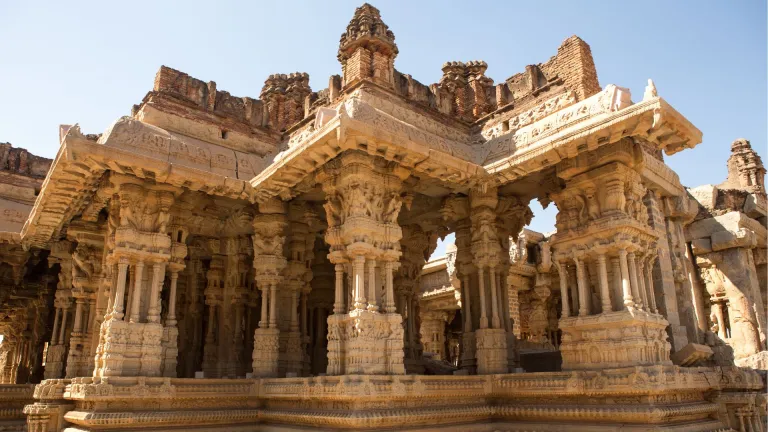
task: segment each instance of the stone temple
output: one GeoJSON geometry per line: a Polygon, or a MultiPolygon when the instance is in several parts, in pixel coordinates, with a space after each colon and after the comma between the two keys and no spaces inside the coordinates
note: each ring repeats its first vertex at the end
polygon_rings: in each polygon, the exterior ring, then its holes
{"type": "Polygon", "coordinates": [[[331,76],[326,89],[312,91],[307,73],[269,75],[258,99],[236,96],[172,68],[161,67],[147,96],[100,135],[83,134],[78,126],[60,126],[60,148],[52,161],[0,144],[0,430],[57,431],[190,431],[403,430],[446,431],[766,431],[766,196],[764,164],[746,139],[733,141],[725,182],[686,189],[663,158],[699,145],[703,134],[662,98],[651,80],[640,97],[617,85],[600,86],[589,46],[576,36],[566,39],[548,61],[530,66],[497,84],[487,76],[484,61],[446,62],[440,82],[426,86],[393,67],[399,48],[376,7],[359,6],[339,42],[340,75],[331,76]],[[544,234],[528,230],[532,199],[557,208],[556,232],[544,234]],[[428,261],[440,237],[456,233],[445,257],[428,261]]]}

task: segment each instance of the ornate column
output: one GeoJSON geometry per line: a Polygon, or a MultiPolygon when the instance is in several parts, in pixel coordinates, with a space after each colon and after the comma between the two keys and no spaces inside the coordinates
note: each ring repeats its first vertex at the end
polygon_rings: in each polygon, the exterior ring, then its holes
{"type": "Polygon", "coordinates": [[[659,313],[655,297],[655,292],[653,282],[653,274],[652,276],[653,263],[656,258],[652,255],[648,257],[647,265],[645,267],[646,289],[648,293],[647,293],[650,303],[650,307],[652,312],[657,314],[659,313]]]}
{"type": "Polygon", "coordinates": [[[281,349],[279,365],[279,372],[299,376],[310,371],[309,357],[305,349],[305,337],[300,328],[299,311],[299,298],[303,292],[311,290],[310,282],[313,277],[311,268],[314,257],[314,247],[316,235],[317,217],[311,207],[302,202],[294,201],[287,205],[286,256],[288,257],[287,268],[283,271],[284,277],[280,284],[281,289],[287,296],[282,297],[286,300],[278,308],[278,315],[284,313],[288,320],[283,321],[280,338],[281,349]]]}
{"type": "Polygon", "coordinates": [[[558,261],[558,271],[560,284],[561,300],[561,304],[562,308],[561,313],[561,317],[566,318],[570,316],[570,312],[568,290],[568,278],[567,267],[564,261],[558,261]]]}
{"type": "Polygon", "coordinates": [[[612,282],[612,295],[613,299],[612,304],[612,310],[617,311],[624,308],[624,302],[622,286],[622,282],[621,269],[619,261],[619,257],[614,255],[610,258],[611,264],[611,270],[613,279],[612,282]]]}
{"type": "MultiPolygon", "coordinates": [[[[334,314],[343,314],[346,310],[344,298],[344,264],[335,264],[335,295],[334,310],[334,314]]],[[[389,298],[389,292],[388,295],[389,298]]]]}
{"type": "Polygon", "coordinates": [[[519,289],[518,284],[514,283],[515,281],[519,280],[519,276],[511,273],[509,273],[506,278],[507,284],[506,284],[508,293],[509,303],[509,317],[511,330],[517,339],[521,338],[520,323],[520,306],[519,289]]]}
{"type": "MultiPolygon", "coordinates": [[[[475,331],[477,364],[477,374],[508,373],[508,363],[507,340],[505,329],[498,328],[498,316],[492,317],[491,324],[495,326],[488,329],[488,319],[486,313],[485,268],[494,268],[500,261],[502,250],[498,236],[496,220],[497,216],[496,211],[499,200],[496,188],[488,185],[470,190],[471,248],[474,266],[478,271],[478,287],[480,295],[480,318],[479,329],[475,331]]],[[[496,308],[496,296],[492,293],[492,308],[496,308]]],[[[492,273],[490,280],[492,290],[496,287],[492,273]]]]}
{"type": "Polygon", "coordinates": [[[122,258],[118,261],[117,268],[118,266],[118,271],[116,275],[116,288],[114,296],[113,307],[111,313],[112,316],[117,319],[123,318],[123,306],[127,273],[129,265],[129,262],[127,258],[122,258]]]}
{"type": "MultiPolygon", "coordinates": [[[[172,226],[171,231],[172,235],[171,256],[170,261],[167,265],[167,269],[170,274],[170,281],[168,307],[162,338],[162,355],[161,374],[166,377],[177,377],[177,371],[179,348],[179,331],[176,313],[177,303],[177,290],[179,273],[185,269],[185,259],[188,253],[186,242],[187,230],[180,226],[172,226]]],[[[167,271],[164,263],[160,269],[156,263],[156,274],[157,281],[155,297],[155,306],[158,316],[160,313],[160,293],[162,285],[162,277],[167,271]]],[[[188,292],[189,297],[194,299],[196,293],[188,292]]],[[[189,348],[192,352],[196,344],[192,343],[189,348]]]]}
{"type": "Polygon", "coordinates": [[[481,311],[480,320],[480,329],[488,328],[488,320],[486,311],[487,307],[486,292],[484,280],[484,270],[482,267],[478,267],[477,273],[478,277],[478,286],[480,302],[481,311]]]}
{"type": "Polygon", "coordinates": [[[328,226],[325,236],[326,243],[330,244],[329,261],[335,264],[351,264],[352,279],[351,288],[354,294],[354,309],[347,313],[337,313],[328,317],[328,374],[404,374],[402,316],[398,313],[376,312],[375,295],[366,300],[365,287],[365,260],[374,260],[383,264],[398,261],[401,255],[400,242],[403,235],[397,220],[403,201],[401,196],[402,182],[409,174],[408,170],[388,163],[360,151],[348,151],[323,166],[316,176],[326,195],[325,209],[328,226]],[[350,328],[361,329],[352,333],[348,332],[350,328]],[[369,310],[368,299],[373,302],[369,310]]]}
{"type": "Polygon", "coordinates": [[[61,314],[61,309],[58,305],[54,304],[55,311],[55,315],[53,327],[52,332],[53,338],[56,339],[56,335],[58,334],[59,322],[61,314]]]}
{"type": "Polygon", "coordinates": [[[650,306],[647,294],[645,283],[645,259],[646,258],[642,257],[637,260],[637,271],[638,291],[640,292],[642,301],[642,309],[646,311],[651,312],[652,310],[650,306]]]}
{"type": "Polygon", "coordinates": [[[361,255],[356,255],[352,263],[353,275],[354,308],[354,310],[364,310],[367,306],[367,300],[365,296],[365,256],[361,255]]]}
{"type": "Polygon", "coordinates": [[[395,303],[394,296],[394,285],[393,280],[396,263],[392,262],[385,262],[385,286],[386,294],[385,313],[396,313],[395,303]]]}
{"type": "Polygon", "coordinates": [[[262,320],[268,320],[257,328],[254,333],[253,370],[253,375],[257,377],[278,377],[279,345],[280,330],[277,325],[277,286],[283,279],[282,273],[288,264],[283,252],[286,236],[285,231],[287,227],[286,207],[284,203],[278,199],[273,199],[259,203],[259,214],[255,216],[253,223],[254,229],[253,239],[255,280],[258,286],[262,291],[263,299],[262,320]],[[264,310],[268,307],[269,312],[265,318],[264,310]]]}
{"type": "Polygon", "coordinates": [[[219,378],[221,374],[220,366],[221,360],[220,355],[221,335],[226,332],[221,330],[222,324],[222,305],[224,301],[225,259],[221,253],[221,240],[217,238],[209,238],[205,240],[205,248],[211,257],[205,277],[206,285],[203,292],[205,305],[209,308],[203,350],[202,371],[205,377],[214,378],[219,378]]]}
{"type": "Polygon", "coordinates": [[[604,253],[597,252],[599,253],[597,259],[598,263],[599,281],[600,287],[602,308],[602,312],[605,313],[612,312],[612,308],[610,295],[610,291],[608,283],[607,267],[606,262],[606,257],[604,253]]]}
{"type": "Polygon", "coordinates": [[[70,346],[67,361],[66,378],[72,378],[78,376],[83,358],[83,330],[82,326],[83,322],[83,306],[86,300],[82,297],[82,293],[77,293],[75,300],[75,309],[74,320],[70,340],[70,346]]]}
{"type": "Polygon", "coordinates": [[[619,250],[619,257],[622,291],[624,300],[624,304],[627,308],[635,307],[634,297],[631,290],[629,270],[628,269],[627,250],[623,248],[619,250]]]}
{"type": "Polygon", "coordinates": [[[587,289],[584,272],[584,264],[581,258],[575,257],[574,261],[576,265],[577,279],[577,283],[579,298],[579,316],[585,316],[589,315],[589,306],[590,302],[588,296],[587,289]]]}
{"type": "Polygon", "coordinates": [[[177,324],[176,315],[176,293],[178,280],[179,270],[171,270],[170,282],[169,305],[168,313],[166,321],[166,326],[174,326],[177,324]]]}
{"type": "Polygon", "coordinates": [[[491,303],[492,305],[492,321],[491,319],[492,328],[501,328],[501,324],[499,316],[499,309],[497,289],[497,284],[495,266],[491,266],[489,270],[490,274],[491,303]]]}
{"type": "Polygon", "coordinates": [[[649,224],[649,212],[642,198],[648,193],[641,176],[642,168],[631,161],[645,148],[628,137],[591,151],[590,156],[582,155],[558,162],[557,175],[565,182],[566,188],[550,196],[559,210],[556,223],[557,231],[550,241],[559,255],[573,256],[576,262],[579,291],[579,316],[560,318],[559,326],[563,334],[560,350],[563,358],[562,370],[613,368],[646,365],[671,364],[666,332],[667,322],[662,316],[651,312],[643,298],[645,293],[643,269],[638,265],[638,259],[655,250],[659,236],[649,224]],[[599,314],[590,314],[589,307],[591,303],[584,276],[584,262],[595,262],[603,312],[599,314]],[[613,265],[614,280],[620,284],[624,307],[616,308],[618,301],[612,303],[607,271],[607,260],[618,257],[618,267],[613,265]]]}
{"type": "Polygon", "coordinates": [[[627,256],[628,260],[629,270],[629,275],[632,295],[635,306],[639,309],[644,309],[640,292],[638,281],[637,268],[636,261],[636,257],[634,252],[629,252],[627,256]]]}
{"type": "Polygon", "coordinates": [[[153,275],[150,293],[149,304],[147,316],[147,322],[156,324],[160,322],[160,293],[165,276],[166,263],[158,262],[153,264],[153,275]]]}
{"type": "Polygon", "coordinates": [[[73,295],[77,300],[73,325],[70,340],[66,374],[68,378],[80,376],[92,376],[94,367],[93,344],[91,338],[92,332],[89,326],[91,310],[85,311],[91,299],[95,298],[103,283],[102,278],[103,274],[102,267],[105,232],[101,225],[81,219],[71,222],[67,230],[67,238],[77,245],[72,254],[72,285],[73,295]]]}
{"type": "Polygon", "coordinates": [[[367,310],[372,312],[376,312],[379,310],[376,299],[376,259],[370,259],[366,262],[368,262],[368,305],[367,310]]]}
{"type": "Polygon", "coordinates": [[[138,261],[133,265],[132,278],[133,287],[130,293],[130,323],[139,323],[140,313],[140,303],[142,295],[143,283],[143,274],[144,264],[142,261],[138,261]]]}
{"type": "Polygon", "coordinates": [[[165,267],[172,258],[172,241],[169,232],[170,211],[179,190],[172,186],[148,183],[130,176],[114,175],[109,180],[114,186],[117,197],[112,199],[109,209],[109,220],[106,245],[107,251],[106,266],[118,264],[119,273],[117,278],[113,314],[102,323],[94,376],[158,376],[162,375],[164,327],[159,321],[160,311],[159,292],[165,267]],[[122,320],[122,296],[125,288],[124,281],[125,273],[120,265],[126,261],[137,264],[131,303],[131,315],[129,320],[122,320]],[[160,266],[155,270],[154,284],[144,288],[142,280],[144,267],[149,263],[160,266]],[[150,296],[144,303],[148,305],[145,319],[141,300],[142,296],[150,296]]]}
{"type": "Polygon", "coordinates": [[[68,241],[59,241],[51,245],[51,249],[48,259],[48,266],[52,267],[57,264],[59,265],[58,281],[54,299],[55,315],[54,326],[47,353],[46,364],[44,376],[47,379],[62,378],[64,374],[66,347],[63,343],[62,336],[66,327],[67,309],[72,300],[72,258],[73,244],[68,241]]]}

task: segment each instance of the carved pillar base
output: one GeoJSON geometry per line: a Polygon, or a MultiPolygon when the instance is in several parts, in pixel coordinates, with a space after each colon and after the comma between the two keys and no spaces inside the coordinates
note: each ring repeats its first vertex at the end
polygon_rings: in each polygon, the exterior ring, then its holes
{"type": "Polygon", "coordinates": [[[301,377],[303,366],[302,338],[300,332],[290,332],[284,340],[285,348],[281,354],[281,358],[280,365],[282,370],[284,368],[286,373],[294,373],[301,377]]]}
{"type": "Polygon", "coordinates": [[[477,368],[477,374],[495,374],[508,373],[508,369],[507,334],[504,329],[493,329],[487,328],[475,330],[476,346],[477,368]]]}
{"type": "Polygon", "coordinates": [[[178,336],[179,332],[177,326],[163,327],[162,346],[162,358],[161,375],[167,377],[177,377],[178,349],[178,336]]]}
{"type": "Polygon", "coordinates": [[[142,338],[140,363],[140,375],[148,377],[161,375],[162,356],[163,352],[162,345],[163,328],[161,324],[147,323],[145,324],[137,324],[143,327],[141,329],[142,338]]]}
{"type": "Polygon", "coordinates": [[[476,345],[475,336],[475,332],[466,332],[462,334],[462,349],[460,363],[460,368],[466,370],[470,374],[475,374],[477,370],[476,345]]]}
{"type": "Polygon", "coordinates": [[[66,345],[51,345],[48,347],[44,378],[47,379],[55,379],[63,377],[64,367],[64,360],[66,352],[66,345]]]}
{"type": "Polygon", "coordinates": [[[278,377],[279,348],[279,341],[280,331],[276,328],[260,328],[255,330],[254,337],[253,364],[253,377],[278,377]]]}
{"type": "Polygon", "coordinates": [[[670,356],[670,347],[665,330],[669,323],[660,315],[634,309],[589,316],[562,318],[559,325],[563,335],[560,347],[562,355],[562,370],[599,369],[647,365],[671,365],[670,356]]]}
{"type": "Polygon", "coordinates": [[[161,376],[162,352],[161,340],[163,333],[163,328],[160,324],[146,323],[131,323],[114,319],[109,319],[102,324],[100,342],[97,354],[96,367],[93,375],[98,377],[113,376],[161,376]]]}
{"type": "Polygon", "coordinates": [[[89,345],[82,336],[72,336],[69,343],[70,346],[67,358],[66,367],[66,378],[71,378],[81,376],[91,376],[93,372],[93,367],[92,360],[89,355],[88,350],[89,345]]]}
{"type": "Polygon", "coordinates": [[[356,374],[377,375],[398,375],[405,374],[405,368],[404,363],[402,318],[400,314],[384,314],[360,310],[356,310],[348,314],[336,314],[328,317],[329,335],[329,363],[327,371],[328,375],[356,374]]]}
{"type": "MultiPolygon", "coordinates": [[[[96,364],[94,372],[94,376],[102,377],[109,376],[122,376],[125,355],[128,345],[129,323],[113,318],[109,318],[102,323],[100,330],[100,341],[97,349],[96,364]]],[[[135,368],[136,361],[132,359],[129,363],[129,369],[135,368]]]]}
{"type": "Polygon", "coordinates": [[[45,380],[36,386],[35,385],[34,394],[35,403],[25,406],[23,411],[27,418],[27,430],[30,432],[57,432],[64,429],[68,424],[63,417],[66,413],[74,408],[74,404],[70,401],[65,400],[63,396],[66,387],[71,381],[67,379],[53,379],[45,380]]]}

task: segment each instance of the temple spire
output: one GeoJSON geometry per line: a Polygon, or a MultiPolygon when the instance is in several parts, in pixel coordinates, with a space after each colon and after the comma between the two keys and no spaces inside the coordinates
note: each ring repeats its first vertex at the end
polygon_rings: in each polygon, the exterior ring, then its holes
{"type": "Polygon", "coordinates": [[[338,58],[342,65],[343,86],[348,87],[362,79],[369,79],[383,86],[392,87],[394,82],[394,59],[398,53],[394,34],[382,20],[378,9],[366,3],[357,8],[354,15],[340,39],[338,58]]]}

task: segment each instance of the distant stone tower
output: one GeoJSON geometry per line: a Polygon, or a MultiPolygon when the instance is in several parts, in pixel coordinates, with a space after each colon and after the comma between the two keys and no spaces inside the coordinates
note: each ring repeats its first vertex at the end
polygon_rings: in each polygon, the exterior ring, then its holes
{"type": "Polygon", "coordinates": [[[728,177],[726,181],[718,186],[722,189],[732,188],[733,189],[740,189],[755,193],[766,194],[764,182],[766,171],[760,157],[752,148],[749,140],[741,138],[734,141],[731,145],[731,155],[727,161],[728,173],[728,177]]]}
{"type": "Polygon", "coordinates": [[[398,53],[394,34],[382,20],[378,9],[366,3],[356,9],[355,13],[346,30],[341,36],[338,58],[342,65],[343,87],[346,88],[357,83],[360,79],[370,78],[376,83],[389,88],[394,88],[394,60],[398,53]]]}

